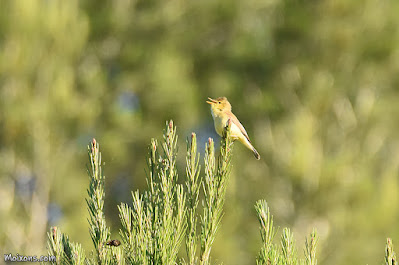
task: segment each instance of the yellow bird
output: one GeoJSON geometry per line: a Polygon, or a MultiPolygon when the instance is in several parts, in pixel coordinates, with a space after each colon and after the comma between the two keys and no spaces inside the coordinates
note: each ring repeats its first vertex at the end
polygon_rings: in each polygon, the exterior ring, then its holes
{"type": "Polygon", "coordinates": [[[256,159],[259,160],[260,156],[259,154],[252,144],[246,131],[242,124],[241,124],[237,118],[232,112],[232,108],[229,102],[226,97],[220,97],[215,100],[210,98],[206,102],[211,105],[211,111],[214,122],[215,129],[217,133],[221,136],[225,127],[226,127],[230,119],[231,124],[230,133],[233,140],[238,140],[248,148],[252,151],[256,159]]]}

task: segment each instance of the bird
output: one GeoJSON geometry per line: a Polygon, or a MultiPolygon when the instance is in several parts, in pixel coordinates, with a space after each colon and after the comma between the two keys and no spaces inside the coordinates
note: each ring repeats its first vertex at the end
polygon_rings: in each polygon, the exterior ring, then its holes
{"type": "Polygon", "coordinates": [[[218,135],[222,136],[223,131],[230,121],[231,124],[230,133],[232,140],[237,140],[253,152],[254,155],[257,160],[260,160],[260,156],[258,152],[252,144],[246,131],[244,127],[240,122],[236,116],[232,112],[232,107],[226,97],[221,97],[214,99],[208,97],[207,103],[211,105],[211,111],[214,122],[215,129],[218,135]]]}

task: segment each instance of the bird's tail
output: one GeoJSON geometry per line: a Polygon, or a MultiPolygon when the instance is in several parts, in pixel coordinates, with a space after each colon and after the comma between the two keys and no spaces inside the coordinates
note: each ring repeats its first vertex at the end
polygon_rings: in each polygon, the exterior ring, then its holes
{"type": "Polygon", "coordinates": [[[254,147],[252,150],[254,155],[257,160],[260,160],[260,155],[254,147]]]}

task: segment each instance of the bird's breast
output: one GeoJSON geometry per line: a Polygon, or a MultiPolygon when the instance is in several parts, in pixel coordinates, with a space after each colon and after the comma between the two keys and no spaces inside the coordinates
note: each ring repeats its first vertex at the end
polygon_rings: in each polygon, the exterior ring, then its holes
{"type": "Polygon", "coordinates": [[[214,122],[214,126],[216,131],[218,135],[222,136],[223,131],[225,126],[226,126],[227,122],[227,116],[225,117],[218,115],[212,111],[212,114],[214,122]]]}
{"type": "MultiPolygon", "coordinates": [[[[227,115],[216,115],[212,112],[213,116],[215,129],[218,135],[222,136],[223,135],[223,131],[224,129],[227,125],[229,118],[227,115]]],[[[233,123],[232,124],[230,130],[230,134],[231,138],[236,139],[238,139],[241,135],[242,134],[239,128],[233,123]]]]}

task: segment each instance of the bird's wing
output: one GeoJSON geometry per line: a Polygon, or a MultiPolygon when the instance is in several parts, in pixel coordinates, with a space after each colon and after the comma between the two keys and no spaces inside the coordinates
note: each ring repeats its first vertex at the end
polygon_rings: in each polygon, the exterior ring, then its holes
{"type": "Polygon", "coordinates": [[[233,123],[240,129],[241,133],[245,136],[247,140],[251,143],[251,142],[247,133],[245,129],[242,124],[241,124],[236,116],[231,112],[229,114],[229,118],[231,119],[232,123],[233,123]]]}

